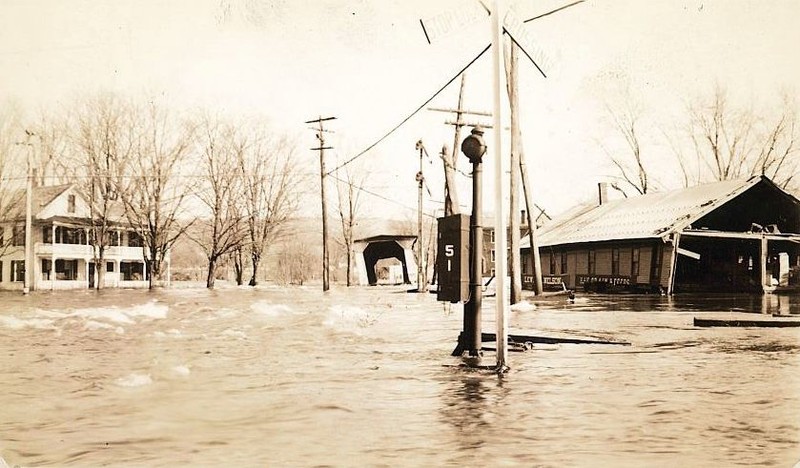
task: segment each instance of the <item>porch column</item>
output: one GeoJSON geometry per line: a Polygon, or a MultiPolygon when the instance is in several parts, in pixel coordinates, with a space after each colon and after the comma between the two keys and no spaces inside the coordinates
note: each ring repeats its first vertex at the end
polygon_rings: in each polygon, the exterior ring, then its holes
{"type": "Polygon", "coordinates": [[[56,263],[56,227],[55,222],[51,227],[51,248],[52,246],[51,255],[51,267],[50,274],[51,286],[51,290],[55,290],[56,273],[55,269],[56,263]]]}
{"type": "Polygon", "coordinates": [[[669,281],[667,291],[667,295],[672,295],[674,291],[675,282],[676,276],[676,271],[678,256],[678,251],[680,240],[680,233],[675,232],[677,233],[673,233],[672,240],[673,247],[672,249],[670,261],[670,268],[669,281]]]}
{"type": "Polygon", "coordinates": [[[761,275],[762,289],[766,292],[768,286],[771,286],[771,281],[768,280],[767,273],[768,244],[766,236],[762,234],[760,244],[760,271],[761,275]]]}

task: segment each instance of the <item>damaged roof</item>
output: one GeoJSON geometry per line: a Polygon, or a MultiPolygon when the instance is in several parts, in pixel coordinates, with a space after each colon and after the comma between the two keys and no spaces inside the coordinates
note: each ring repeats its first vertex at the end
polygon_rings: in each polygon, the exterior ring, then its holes
{"type": "MultiPolygon", "coordinates": [[[[674,232],[679,232],[707,214],[756,185],[769,179],[758,176],[745,180],[731,180],[705,184],[673,191],[650,193],[640,196],[611,201],[598,205],[584,205],[573,209],[555,218],[537,230],[537,239],[540,246],[546,246],[615,240],[654,238],[666,237],[674,232]]],[[[522,247],[527,249],[530,243],[526,241],[522,247]]]]}

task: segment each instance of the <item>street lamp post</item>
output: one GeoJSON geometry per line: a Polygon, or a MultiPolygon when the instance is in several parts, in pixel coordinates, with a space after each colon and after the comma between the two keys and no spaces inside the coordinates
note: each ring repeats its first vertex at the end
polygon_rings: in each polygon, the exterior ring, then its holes
{"type": "Polygon", "coordinates": [[[486,151],[486,147],[483,137],[483,129],[477,125],[462,142],[461,149],[473,165],[472,178],[472,211],[470,221],[470,269],[469,282],[470,294],[468,302],[464,306],[464,328],[461,338],[460,349],[468,352],[470,356],[476,357],[481,355],[482,340],[481,335],[482,276],[482,198],[482,158],[486,151]]]}

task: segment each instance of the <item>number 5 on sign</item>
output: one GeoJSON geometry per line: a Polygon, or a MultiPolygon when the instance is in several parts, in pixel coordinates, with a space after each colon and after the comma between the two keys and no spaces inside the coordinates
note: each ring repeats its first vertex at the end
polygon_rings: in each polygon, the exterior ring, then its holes
{"type": "Polygon", "coordinates": [[[438,290],[437,299],[441,301],[458,302],[463,302],[469,299],[469,273],[468,262],[469,256],[468,252],[469,244],[469,216],[459,214],[438,219],[437,273],[438,290]]]}

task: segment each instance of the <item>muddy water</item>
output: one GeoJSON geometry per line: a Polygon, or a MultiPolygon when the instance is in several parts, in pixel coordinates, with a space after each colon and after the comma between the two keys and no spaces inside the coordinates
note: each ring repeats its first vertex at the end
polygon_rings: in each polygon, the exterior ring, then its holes
{"type": "MultiPolygon", "coordinates": [[[[573,304],[558,298],[510,312],[511,333],[609,338],[628,341],[630,346],[584,345],[539,345],[526,353],[510,353],[511,372],[502,376],[461,366],[461,361],[449,356],[461,325],[461,309],[436,303],[434,295],[409,294],[395,287],[339,289],[323,294],[317,288],[265,289],[73,292],[0,295],[0,454],[10,466],[347,466],[715,466],[758,465],[788,467],[800,461],[800,329],[694,328],[691,318],[713,312],[800,315],[800,298],[785,296],[647,297],[579,296],[573,304]]],[[[493,331],[493,301],[485,299],[484,331],[493,331]]],[[[487,352],[486,365],[495,359],[487,352]]]]}

